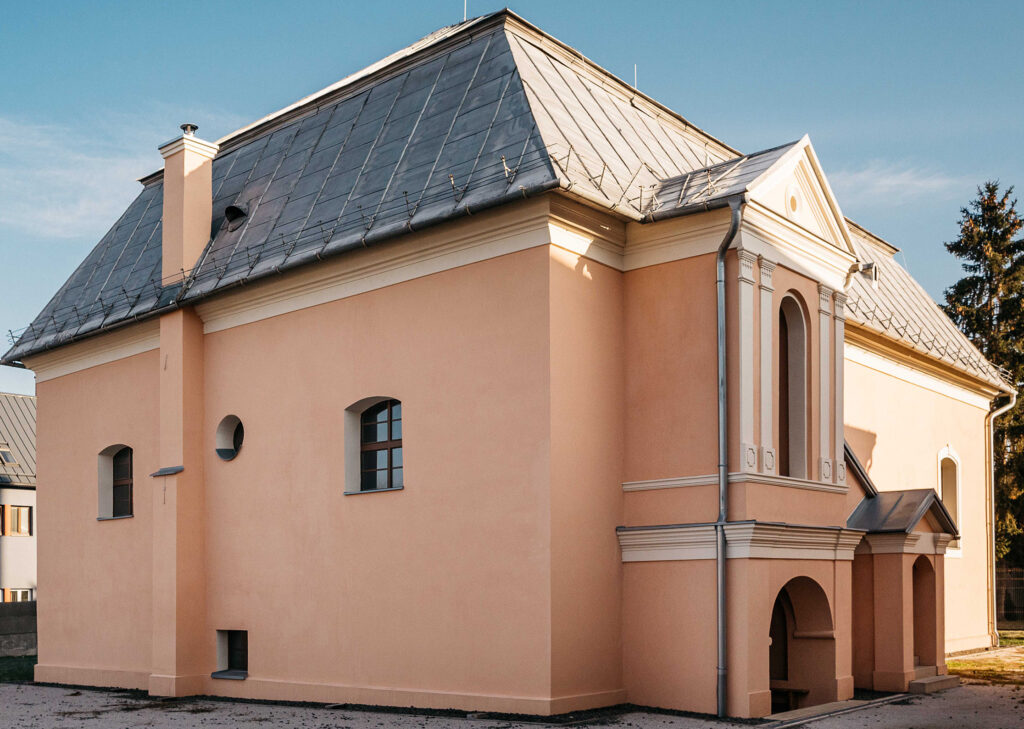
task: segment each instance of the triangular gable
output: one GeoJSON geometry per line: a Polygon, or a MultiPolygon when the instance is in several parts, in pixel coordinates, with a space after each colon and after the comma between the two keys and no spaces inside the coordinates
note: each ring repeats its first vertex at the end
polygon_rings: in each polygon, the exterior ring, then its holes
{"type": "Polygon", "coordinates": [[[809,138],[806,134],[800,141],[795,144],[768,169],[748,185],[748,195],[750,199],[809,232],[814,236],[848,254],[856,255],[848,226],[812,146],[809,138]]]}

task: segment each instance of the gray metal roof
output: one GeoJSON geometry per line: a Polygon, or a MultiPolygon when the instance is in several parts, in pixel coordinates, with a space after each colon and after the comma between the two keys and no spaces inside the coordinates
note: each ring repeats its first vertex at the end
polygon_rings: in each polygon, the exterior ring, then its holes
{"type": "MultiPolygon", "coordinates": [[[[210,243],[184,282],[164,286],[161,280],[162,175],[158,172],[143,179],[144,189],[0,361],[7,363],[233,287],[493,206],[557,188],[630,220],[651,221],[740,193],[793,146],[787,145],[743,156],[507,10],[441,30],[318,93],[220,140],[221,150],[213,161],[213,217],[210,243]],[[224,209],[230,204],[247,209],[245,223],[233,232],[224,227],[224,209]]],[[[863,260],[876,260],[883,274],[877,291],[855,276],[848,305],[851,319],[1003,388],[998,372],[982,358],[907,273],[854,226],[854,242],[863,260]]]]}
{"type": "Polygon", "coordinates": [[[752,154],[731,158],[721,162],[660,181],[655,185],[645,201],[644,210],[649,219],[657,219],[688,208],[707,206],[716,201],[737,196],[747,191],[748,187],[791,149],[801,143],[797,141],[752,154]]]}
{"type": "Polygon", "coordinates": [[[1013,389],[1002,372],[988,361],[935,303],[924,289],[894,258],[896,249],[853,223],[849,228],[857,257],[862,262],[873,262],[877,270],[877,282],[862,274],[855,274],[848,290],[847,315],[853,322],[913,349],[929,357],[966,372],[1002,390],[1013,389]]]}
{"type": "Polygon", "coordinates": [[[13,454],[16,462],[9,465],[0,458],[0,487],[8,485],[20,485],[35,486],[36,482],[36,397],[5,393],[0,393],[0,447],[5,446],[9,447],[13,454]]]}
{"type": "Polygon", "coordinates": [[[944,532],[958,536],[957,527],[935,491],[931,489],[916,489],[897,491],[883,491],[863,499],[848,519],[846,527],[874,533],[910,533],[925,515],[930,512],[944,532]]]}
{"type": "Polygon", "coordinates": [[[643,219],[644,194],[665,179],[735,156],[735,152],[506,10],[438,32],[301,105],[226,139],[213,163],[213,220],[210,243],[183,285],[161,285],[162,176],[150,175],[138,197],[1,360],[8,362],[230,287],[476,211],[559,187],[634,220],[643,219]],[[227,205],[243,206],[249,215],[235,232],[222,225],[227,205]]]}

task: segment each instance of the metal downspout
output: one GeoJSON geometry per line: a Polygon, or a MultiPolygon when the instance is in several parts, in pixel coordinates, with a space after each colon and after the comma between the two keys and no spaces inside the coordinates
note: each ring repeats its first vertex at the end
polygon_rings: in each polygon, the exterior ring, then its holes
{"type": "Polygon", "coordinates": [[[996,565],[995,551],[996,529],[995,500],[995,481],[994,422],[996,418],[1013,408],[1017,401],[1017,392],[1011,392],[1009,403],[999,408],[991,411],[987,416],[986,434],[988,441],[987,454],[989,461],[989,488],[991,537],[989,546],[991,565],[991,589],[990,604],[992,619],[991,628],[996,647],[999,645],[997,610],[996,565]]]}
{"type": "Polygon", "coordinates": [[[726,716],[727,680],[726,584],[725,579],[726,553],[725,525],[727,521],[728,493],[728,448],[726,338],[725,257],[740,227],[745,200],[744,196],[730,202],[731,218],[729,230],[719,246],[716,257],[717,279],[717,363],[718,385],[718,462],[719,512],[716,524],[717,650],[717,713],[720,718],[726,716]]]}

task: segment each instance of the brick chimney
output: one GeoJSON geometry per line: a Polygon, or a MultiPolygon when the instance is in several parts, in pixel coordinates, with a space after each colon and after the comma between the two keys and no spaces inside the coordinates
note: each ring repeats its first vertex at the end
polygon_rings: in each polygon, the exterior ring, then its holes
{"type": "Polygon", "coordinates": [[[198,127],[192,124],[183,124],[181,136],[158,148],[164,160],[162,239],[162,277],[166,280],[181,276],[182,270],[189,271],[197,262],[210,237],[212,216],[212,161],[218,150],[219,146],[200,139],[194,135],[198,127]]]}

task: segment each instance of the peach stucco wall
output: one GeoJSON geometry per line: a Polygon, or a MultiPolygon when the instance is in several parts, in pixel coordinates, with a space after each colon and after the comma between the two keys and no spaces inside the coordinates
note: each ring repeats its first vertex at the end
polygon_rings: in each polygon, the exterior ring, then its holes
{"type": "Polygon", "coordinates": [[[207,448],[209,640],[216,628],[249,630],[250,680],[225,689],[251,696],[281,695],[282,684],[305,683],[544,699],[551,694],[550,431],[547,248],[538,248],[206,336],[206,433],[211,434],[222,416],[235,413],[245,424],[246,440],[239,458],[224,464],[207,448]],[[367,396],[390,396],[403,402],[405,490],[345,496],[342,444],[344,408],[367,396]]]}
{"type": "Polygon", "coordinates": [[[153,487],[146,475],[158,469],[158,352],[152,351],[38,384],[37,424],[39,529],[38,570],[39,680],[72,682],[64,668],[91,668],[91,682],[146,689],[151,667],[151,602],[152,580],[151,525],[153,487]],[[100,451],[114,443],[133,447],[135,481],[133,518],[97,521],[97,458],[100,451]]]}
{"type": "Polygon", "coordinates": [[[846,437],[879,490],[936,488],[939,483],[938,453],[944,446],[951,445],[961,459],[961,488],[959,529],[962,535],[960,551],[949,551],[945,559],[945,579],[950,588],[946,595],[946,650],[952,652],[991,644],[988,625],[988,543],[987,534],[984,424],[986,409],[925,388],[848,359],[846,364],[845,409],[846,437]]]}
{"type": "MultiPolygon", "coordinates": [[[[804,560],[729,559],[727,576],[729,594],[728,689],[728,714],[735,716],[765,716],[771,709],[769,677],[769,633],[771,613],[776,597],[789,581],[799,577],[813,579],[828,601],[827,614],[797,615],[798,625],[806,618],[814,626],[833,625],[834,639],[814,639],[801,656],[792,652],[802,648],[795,643],[791,646],[793,684],[811,691],[806,703],[813,704],[849,698],[853,690],[851,639],[852,611],[850,561],[804,560]]],[[[714,595],[715,586],[715,560],[631,562],[624,569],[624,666],[628,694],[632,703],[661,707],[685,707],[694,711],[712,713],[716,710],[716,622],[714,601],[695,599],[696,595],[714,595]]]]}
{"type": "Polygon", "coordinates": [[[622,691],[621,612],[622,569],[615,527],[622,523],[622,479],[625,405],[623,361],[623,274],[552,246],[550,271],[551,411],[551,526],[552,692],[555,697],[579,696],[600,691],[622,691]]]}

